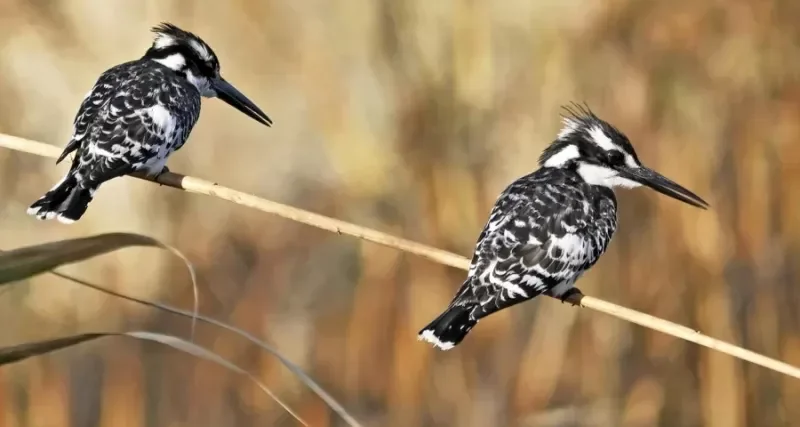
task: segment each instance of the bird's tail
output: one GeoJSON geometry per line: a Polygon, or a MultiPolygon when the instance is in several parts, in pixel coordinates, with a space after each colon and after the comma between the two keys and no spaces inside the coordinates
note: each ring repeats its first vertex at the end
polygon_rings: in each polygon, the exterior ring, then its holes
{"type": "Polygon", "coordinates": [[[435,319],[420,331],[418,337],[421,340],[426,341],[443,350],[448,350],[459,344],[477,323],[479,319],[474,319],[470,314],[475,306],[472,305],[452,305],[435,319]]]}
{"type": "Polygon", "coordinates": [[[80,218],[88,208],[88,204],[93,198],[95,187],[91,186],[87,187],[81,186],[73,172],[69,172],[64,178],[42,197],[35,202],[28,208],[27,213],[36,217],[41,220],[47,220],[55,218],[59,221],[66,224],[71,224],[80,218]]]}

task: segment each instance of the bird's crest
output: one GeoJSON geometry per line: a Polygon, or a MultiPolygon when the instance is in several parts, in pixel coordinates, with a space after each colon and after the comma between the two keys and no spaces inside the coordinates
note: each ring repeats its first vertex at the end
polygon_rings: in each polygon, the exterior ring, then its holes
{"type": "Polygon", "coordinates": [[[588,128],[594,125],[601,125],[604,123],[598,116],[594,114],[586,103],[580,104],[573,102],[567,105],[561,107],[566,112],[561,114],[563,126],[558,135],[558,139],[566,139],[569,135],[582,128],[588,128]]]}
{"type": "Polygon", "coordinates": [[[201,38],[193,33],[183,30],[171,23],[164,22],[150,29],[156,34],[153,44],[153,49],[165,49],[180,44],[186,44],[196,53],[198,57],[204,61],[211,61],[216,58],[215,54],[208,44],[204,42],[201,38]]]}

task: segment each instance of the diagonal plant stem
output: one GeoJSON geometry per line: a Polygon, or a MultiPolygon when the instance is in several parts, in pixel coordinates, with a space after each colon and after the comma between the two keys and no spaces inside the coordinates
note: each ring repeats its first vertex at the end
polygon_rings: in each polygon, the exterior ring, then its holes
{"type": "MultiPolygon", "coordinates": [[[[198,307],[195,303],[194,311],[183,310],[169,305],[130,296],[54,270],[50,270],[52,264],[46,265],[39,261],[36,272],[53,274],[58,277],[72,281],[78,284],[109,295],[191,319],[192,323],[192,339],[189,345],[193,343],[196,322],[201,321],[237,334],[265,350],[274,356],[324,401],[352,427],[361,427],[360,423],[352,416],[331,396],[298,366],[280,354],[278,350],[245,331],[210,317],[200,315],[198,307]]],[[[191,273],[196,296],[197,281],[193,266],[185,256],[175,248],[169,246],[157,240],[141,235],[116,234],[111,233],[85,239],[97,246],[105,243],[105,250],[114,242],[122,247],[136,243],[164,248],[176,254],[184,260],[191,273]]],[[[31,250],[21,256],[21,251],[16,250],[17,256],[6,263],[21,262],[26,265],[16,268],[24,273],[18,273],[9,267],[6,275],[0,274],[0,284],[21,280],[22,275],[30,277],[29,272],[32,263],[29,259],[31,250]]],[[[82,338],[78,337],[50,340],[53,346],[40,343],[33,344],[37,349],[60,348],[113,333],[102,333],[98,334],[89,334],[82,338]]],[[[222,362],[228,368],[252,378],[259,387],[274,399],[288,412],[303,424],[307,425],[296,413],[270,390],[251,374],[238,367],[222,362]]],[[[0,259],[4,255],[8,255],[8,251],[0,249],[0,259]]],[[[14,360],[10,353],[5,355],[7,360],[14,360]]],[[[2,288],[1,293],[11,288],[7,286],[2,288]]],[[[53,246],[52,242],[44,246],[53,246]]],[[[63,255],[58,261],[64,261],[63,255]]],[[[24,350],[19,354],[27,354],[24,350]]],[[[23,344],[22,349],[27,348],[23,344]]]]}
{"type": "Polygon", "coordinates": [[[274,356],[288,369],[297,376],[317,395],[351,426],[356,427],[361,427],[360,423],[338,402],[298,366],[283,356],[275,348],[247,332],[211,317],[161,303],[149,301],[124,294],[54,270],[50,273],[61,278],[69,280],[81,285],[112,296],[184,317],[210,324],[234,333],[255,344],[274,356]]]}
{"type": "Polygon", "coordinates": [[[113,336],[126,336],[142,340],[160,343],[196,357],[213,362],[235,373],[246,376],[266,394],[273,399],[294,418],[306,427],[309,426],[303,419],[271,391],[267,386],[251,373],[208,349],[175,336],[146,331],[129,331],[125,332],[93,332],[23,343],[0,348],[0,366],[18,362],[31,357],[40,356],[57,351],[92,340],[113,336]]]}
{"type": "MultiPolygon", "coordinates": [[[[171,173],[166,173],[159,176],[154,182],[193,193],[208,195],[329,231],[352,236],[426,258],[438,263],[466,270],[470,264],[468,259],[452,253],[374,230],[261,198],[194,177],[171,173]]],[[[649,315],[589,296],[583,296],[580,300],[580,305],[650,329],[662,332],[761,366],[800,379],[800,369],[796,367],[720,340],[705,335],[700,332],[666,320],[649,315]]],[[[45,157],[57,158],[62,150],[57,147],[40,142],[8,135],[0,134],[0,146],[45,157]]]]}

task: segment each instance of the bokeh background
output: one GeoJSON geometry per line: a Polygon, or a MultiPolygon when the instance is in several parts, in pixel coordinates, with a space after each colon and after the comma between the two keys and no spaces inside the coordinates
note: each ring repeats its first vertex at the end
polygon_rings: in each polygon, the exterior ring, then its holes
{"type": "MultiPolygon", "coordinates": [[[[538,154],[559,130],[561,105],[582,100],[629,135],[644,162],[702,195],[714,208],[706,213],[643,189],[619,194],[621,227],[607,254],[579,285],[588,294],[677,322],[800,366],[799,274],[800,233],[800,3],[795,0],[503,0],[195,1],[1,0],[0,5],[0,132],[64,146],[79,102],[100,73],[112,65],[140,57],[151,43],[150,26],[168,20],[202,36],[219,54],[224,75],[273,117],[276,126],[267,129],[217,100],[204,100],[202,116],[188,143],[170,162],[171,169],[275,200],[468,255],[497,194],[514,179],[536,168],[538,154]]],[[[446,305],[465,273],[386,248],[329,233],[224,202],[131,179],[119,179],[105,185],[83,219],[70,227],[28,218],[24,210],[66,171],[66,164],[0,148],[0,247],[7,248],[111,231],[143,232],[180,248],[196,265],[200,278],[202,311],[261,336],[305,369],[366,426],[800,426],[800,382],[608,316],[542,298],[483,320],[458,350],[442,353],[416,340],[416,332],[446,305]]],[[[113,337],[0,369],[0,426],[289,426],[297,423],[242,376],[161,346],[113,337]]],[[[40,277],[0,293],[0,346],[85,331],[144,329],[188,336],[190,322],[114,299],[54,277],[40,277]]],[[[190,279],[179,261],[154,249],[126,250],[64,269],[67,273],[135,295],[191,308],[190,279]]],[[[314,426],[342,426],[343,422],[273,358],[237,337],[201,326],[196,340],[253,372],[314,426]]]]}

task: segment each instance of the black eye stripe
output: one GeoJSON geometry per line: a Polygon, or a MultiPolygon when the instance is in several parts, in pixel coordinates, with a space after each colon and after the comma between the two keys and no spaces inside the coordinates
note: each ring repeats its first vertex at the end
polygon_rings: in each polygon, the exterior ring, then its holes
{"type": "Polygon", "coordinates": [[[607,152],[607,156],[609,163],[613,164],[614,165],[619,165],[624,163],[625,161],[625,156],[623,153],[618,150],[611,150],[607,152]]]}
{"type": "Polygon", "coordinates": [[[210,64],[200,58],[196,51],[190,47],[184,44],[179,43],[162,49],[149,49],[146,55],[152,58],[165,58],[175,54],[181,54],[186,60],[188,68],[196,69],[201,75],[210,76],[216,74],[215,68],[216,64],[210,64]]]}

